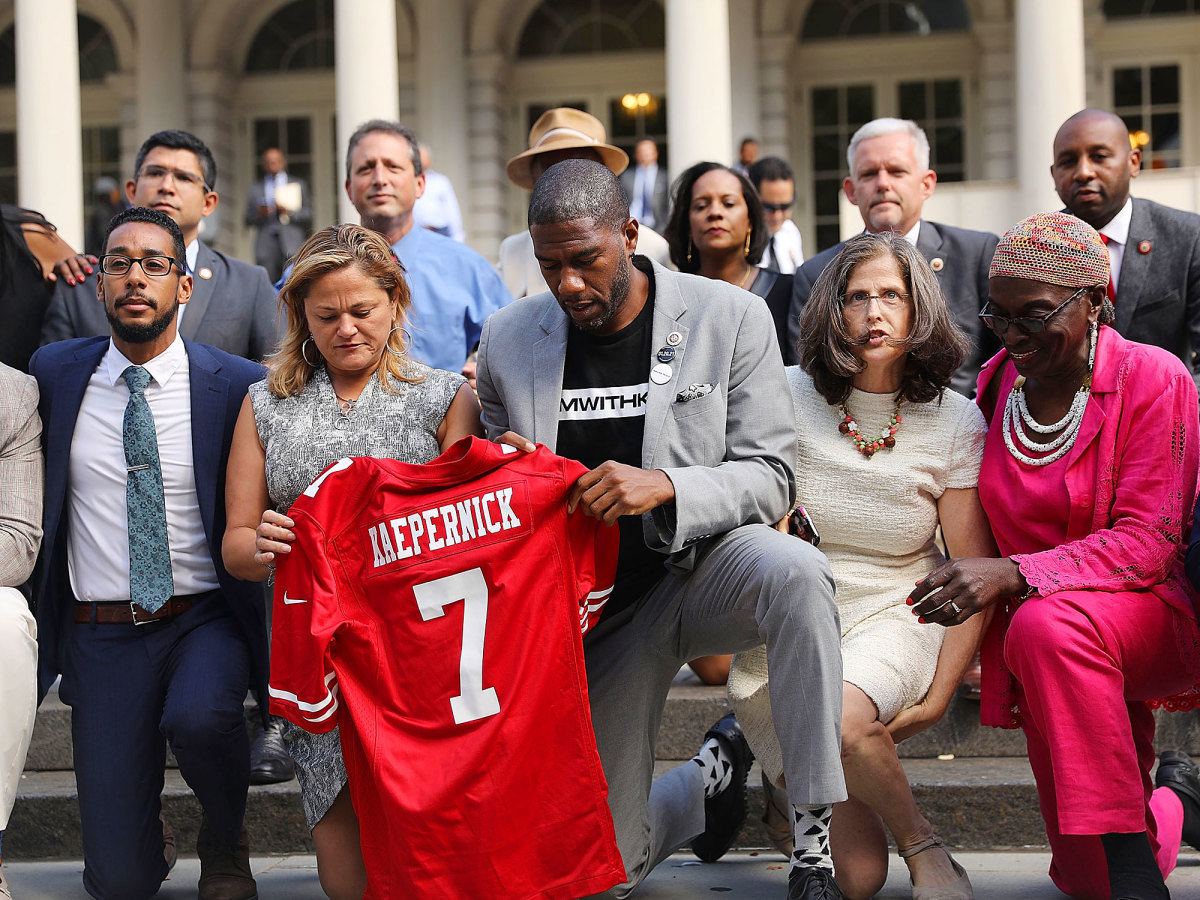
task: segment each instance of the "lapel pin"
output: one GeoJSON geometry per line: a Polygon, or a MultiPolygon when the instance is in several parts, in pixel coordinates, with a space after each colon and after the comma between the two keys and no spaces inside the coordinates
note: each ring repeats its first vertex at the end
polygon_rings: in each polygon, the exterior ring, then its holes
{"type": "Polygon", "coordinates": [[[930,262],[931,268],[935,273],[940,272],[944,269],[945,264],[943,259],[939,257],[934,257],[930,262]]]}
{"type": "Polygon", "coordinates": [[[1138,243],[1137,247],[1139,254],[1146,255],[1150,253],[1152,249],[1152,242],[1148,240],[1143,240],[1138,243]]]}
{"type": "Polygon", "coordinates": [[[201,267],[197,273],[200,278],[207,280],[211,279],[213,274],[211,269],[208,267],[201,267]]]}
{"type": "Polygon", "coordinates": [[[673,361],[676,355],[676,352],[674,348],[670,346],[666,346],[658,350],[656,357],[659,362],[664,363],[669,363],[673,361]]]}
{"type": "Polygon", "coordinates": [[[650,378],[653,383],[657,385],[661,385],[665,384],[671,380],[673,373],[672,367],[663,363],[659,363],[653,367],[650,373],[650,378]]]}
{"type": "Polygon", "coordinates": [[[672,347],[678,346],[682,341],[682,334],[676,331],[672,331],[667,336],[666,340],[668,345],[672,347]]]}

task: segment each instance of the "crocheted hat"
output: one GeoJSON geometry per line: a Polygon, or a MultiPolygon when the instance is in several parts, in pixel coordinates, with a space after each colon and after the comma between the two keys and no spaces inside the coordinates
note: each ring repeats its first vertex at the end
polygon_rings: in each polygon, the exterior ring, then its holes
{"type": "Polygon", "coordinates": [[[1013,226],[1001,239],[991,262],[989,277],[1009,277],[1020,278],[1061,286],[1079,288],[1108,284],[1110,275],[1108,252],[1097,231],[1080,219],[1062,212],[1049,212],[1031,216],[1013,226]]]}

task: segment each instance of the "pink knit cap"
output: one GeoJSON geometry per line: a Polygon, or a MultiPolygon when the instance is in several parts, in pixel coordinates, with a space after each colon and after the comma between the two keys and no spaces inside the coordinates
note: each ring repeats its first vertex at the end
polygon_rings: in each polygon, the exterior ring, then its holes
{"type": "Polygon", "coordinates": [[[1075,216],[1060,212],[1048,212],[1032,216],[1016,224],[1000,240],[991,263],[989,277],[1013,277],[1073,288],[1108,285],[1110,276],[1108,252],[1097,231],[1075,216]]]}

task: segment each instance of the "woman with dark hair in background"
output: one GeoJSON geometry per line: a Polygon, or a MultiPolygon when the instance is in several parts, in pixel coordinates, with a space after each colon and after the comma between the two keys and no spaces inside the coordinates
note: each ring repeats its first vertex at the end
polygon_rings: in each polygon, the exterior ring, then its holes
{"type": "Polygon", "coordinates": [[[786,346],[787,318],[792,292],[792,276],[756,267],[771,239],[762,201],[748,179],[740,173],[714,162],[702,162],[694,165],[679,176],[672,188],[672,209],[665,233],[674,265],[681,271],[725,281],[764,298],[772,314],[785,363],[792,362],[793,352],[786,346]]]}

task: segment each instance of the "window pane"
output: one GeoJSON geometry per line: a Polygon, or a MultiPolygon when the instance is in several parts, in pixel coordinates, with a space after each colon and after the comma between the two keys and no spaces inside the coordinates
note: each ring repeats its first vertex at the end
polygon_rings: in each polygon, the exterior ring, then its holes
{"type": "Polygon", "coordinates": [[[842,142],[837,134],[813,135],[813,165],[815,171],[839,171],[845,164],[842,153],[843,149],[842,142]]]}
{"type": "Polygon", "coordinates": [[[927,118],[926,101],[926,86],[924,82],[904,82],[899,85],[899,113],[901,118],[911,119],[919,121],[927,118]]]}
{"type": "Polygon", "coordinates": [[[1176,152],[1180,150],[1180,113],[1170,112],[1172,113],[1158,113],[1151,115],[1151,125],[1150,132],[1151,142],[1148,146],[1155,153],[1166,151],[1176,152]]]}
{"type": "Polygon", "coordinates": [[[1115,69],[1113,73],[1113,101],[1115,107],[1130,107],[1139,106],[1142,101],[1142,70],[1138,68],[1126,68],[1122,69],[1115,69]]]}
{"type": "Polygon", "coordinates": [[[1149,75],[1150,87],[1150,103],[1154,105],[1167,104],[1175,104],[1180,102],[1179,74],[1179,66],[1151,66],[1149,75]]]}
{"type": "Polygon", "coordinates": [[[839,118],[838,99],[838,90],[834,88],[814,88],[812,92],[812,119],[814,126],[833,125],[837,123],[839,118]]]}
{"type": "Polygon", "coordinates": [[[311,153],[311,135],[310,120],[306,118],[288,118],[286,122],[286,151],[289,155],[306,154],[311,153]]]}
{"type": "Polygon", "coordinates": [[[817,226],[816,230],[817,234],[818,252],[833,246],[840,242],[840,226],[836,224],[822,224],[817,226]]]}
{"type": "Polygon", "coordinates": [[[962,116],[962,82],[956,78],[952,80],[939,80],[934,82],[934,116],[939,119],[958,118],[962,116]]]}
{"type": "Polygon", "coordinates": [[[847,124],[856,127],[872,120],[874,116],[873,87],[869,85],[849,86],[846,91],[847,103],[847,124]]]}
{"type": "Polygon", "coordinates": [[[964,160],[963,131],[960,126],[940,126],[933,130],[934,157],[939,175],[944,166],[954,166],[961,165],[964,160]]]}
{"type": "Polygon", "coordinates": [[[816,179],[815,184],[815,194],[814,203],[816,214],[820,216],[832,216],[837,217],[839,212],[839,196],[841,188],[841,181],[837,179],[816,179]]]}

